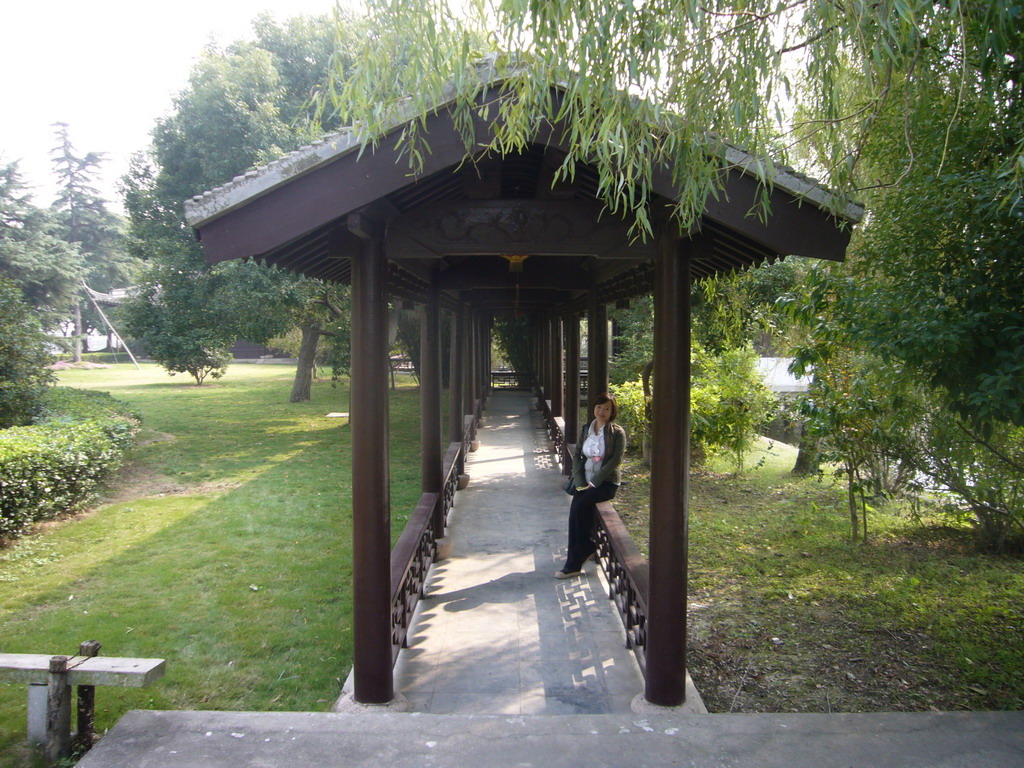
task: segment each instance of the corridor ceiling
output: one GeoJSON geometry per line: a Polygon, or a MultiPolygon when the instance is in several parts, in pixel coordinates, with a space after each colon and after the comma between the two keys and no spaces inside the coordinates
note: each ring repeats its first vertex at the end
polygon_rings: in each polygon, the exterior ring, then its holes
{"type": "MultiPolygon", "coordinates": [[[[251,257],[312,277],[348,283],[352,254],[363,246],[353,231],[381,226],[389,265],[389,293],[400,298],[425,301],[434,268],[444,304],[471,303],[499,315],[529,313],[558,307],[583,310],[592,289],[606,304],[652,291],[654,244],[631,240],[628,222],[609,214],[597,196],[598,180],[594,168],[578,165],[573,182],[553,182],[567,150],[558,126],[545,125],[521,153],[500,157],[483,153],[467,160],[465,147],[444,107],[427,119],[428,152],[422,174],[412,176],[406,160],[390,149],[405,123],[397,120],[392,133],[366,149],[353,131],[336,133],[186,202],[186,217],[201,241],[209,263],[251,257]]],[[[864,212],[851,204],[838,218],[825,210],[826,190],[789,169],[777,169],[771,197],[773,214],[766,222],[748,214],[759,194],[755,178],[742,169],[752,158],[731,148],[724,193],[708,199],[699,228],[712,245],[694,256],[693,279],[761,264],[791,254],[835,260],[843,259],[852,225],[864,212]]],[[[675,196],[669,170],[655,170],[652,210],[668,207],[675,196]]],[[[477,117],[477,136],[490,136],[491,125],[477,117]]]]}

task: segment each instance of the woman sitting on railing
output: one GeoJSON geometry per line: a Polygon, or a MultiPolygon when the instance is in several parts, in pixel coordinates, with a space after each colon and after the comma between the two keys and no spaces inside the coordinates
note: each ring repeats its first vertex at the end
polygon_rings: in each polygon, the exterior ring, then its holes
{"type": "Polygon", "coordinates": [[[568,549],[565,566],[554,574],[556,578],[562,579],[581,574],[584,563],[595,554],[596,548],[592,538],[597,503],[613,499],[620,483],[619,467],[625,450],[626,438],[624,429],[613,422],[617,416],[617,403],[611,395],[604,393],[595,398],[593,410],[594,419],[581,430],[576,446],[572,471],[574,491],[570,509],[568,528],[568,549]]]}

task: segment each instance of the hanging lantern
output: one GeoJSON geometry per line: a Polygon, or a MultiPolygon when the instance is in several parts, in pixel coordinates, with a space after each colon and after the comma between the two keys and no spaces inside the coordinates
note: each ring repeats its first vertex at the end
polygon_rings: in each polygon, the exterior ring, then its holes
{"type": "Polygon", "coordinates": [[[518,254],[504,254],[501,256],[509,262],[509,271],[515,273],[521,273],[523,270],[523,263],[530,255],[518,254]]]}

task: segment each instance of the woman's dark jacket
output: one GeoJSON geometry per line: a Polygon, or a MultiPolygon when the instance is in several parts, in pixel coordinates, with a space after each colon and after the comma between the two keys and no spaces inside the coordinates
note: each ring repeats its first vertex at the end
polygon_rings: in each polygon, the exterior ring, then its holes
{"type": "MultiPolygon", "coordinates": [[[[607,422],[604,428],[605,456],[602,457],[601,465],[591,481],[596,488],[604,482],[610,481],[617,484],[621,482],[619,466],[623,457],[626,445],[626,435],[624,429],[614,422],[607,422]]],[[[585,472],[586,457],[582,452],[583,444],[587,437],[593,421],[582,427],[574,452],[573,469],[574,482],[577,487],[587,487],[585,472]]]]}

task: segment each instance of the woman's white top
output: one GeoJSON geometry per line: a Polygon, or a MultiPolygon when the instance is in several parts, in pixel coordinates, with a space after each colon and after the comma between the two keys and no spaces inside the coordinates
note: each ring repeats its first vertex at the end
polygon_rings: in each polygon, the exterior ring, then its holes
{"type": "Polygon", "coordinates": [[[605,448],[604,429],[599,429],[596,435],[594,432],[594,425],[588,431],[588,432],[582,448],[582,452],[586,459],[584,470],[587,482],[591,484],[594,474],[600,469],[602,460],[605,454],[605,448]]]}

